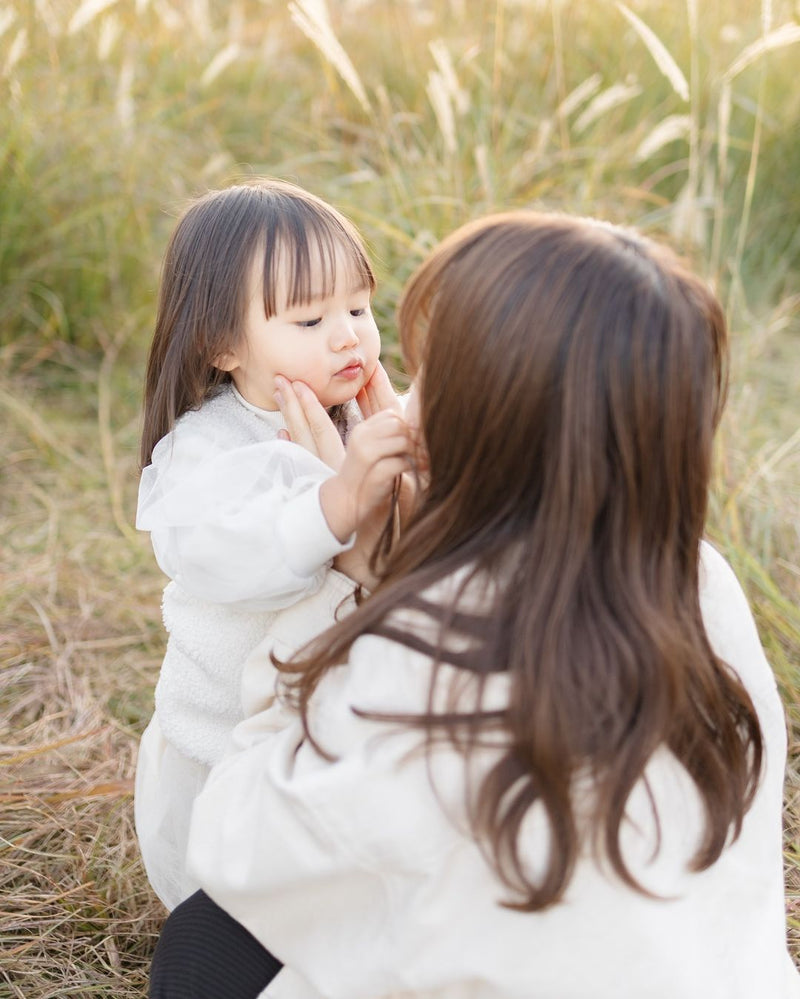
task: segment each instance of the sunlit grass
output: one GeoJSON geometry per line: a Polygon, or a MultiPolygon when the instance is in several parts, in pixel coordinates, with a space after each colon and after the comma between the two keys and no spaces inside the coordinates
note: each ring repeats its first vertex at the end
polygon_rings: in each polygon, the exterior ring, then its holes
{"type": "Polygon", "coordinates": [[[720,441],[710,528],[713,539],[732,561],[749,594],[788,709],[792,742],[786,807],[790,937],[800,957],[800,778],[798,770],[800,719],[800,444],[796,401],[800,394],[800,209],[795,186],[800,167],[797,4],[738,0],[722,6],[687,2],[684,17],[668,2],[400,0],[330,3],[326,22],[319,2],[164,3],[152,0],[0,4],[0,411],[3,416],[0,608],[3,672],[0,765],[2,889],[0,997],[140,996],[161,913],[139,866],[132,829],[131,783],[136,742],[150,712],[163,641],[158,605],[162,583],[146,539],[132,531],[141,380],[161,255],[174,216],[188,194],[259,172],[294,180],[332,201],[358,223],[374,253],[379,279],[376,307],[388,356],[395,361],[393,306],[406,277],[436,240],[467,219],[500,207],[533,206],[599,215],[672,240],[716,286],[728,310],[733,340],[732,387],[720,441]]]}

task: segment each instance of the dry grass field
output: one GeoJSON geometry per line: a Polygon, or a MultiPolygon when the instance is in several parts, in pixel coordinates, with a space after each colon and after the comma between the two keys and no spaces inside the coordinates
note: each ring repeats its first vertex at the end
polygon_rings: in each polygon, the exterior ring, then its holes
{"type": "Polygon", "coordinates": [[[21,0],[0,6],[0,956],[0,999],[142,996],[163,911],[150,892],[138,859],[132,823],[132,779],[138,738],[148,718],[164,643],[160,619],[161,579],[146,537],[134,532],[141,383],[161,256],[176,210],[190,193],[259,172],[295,180],[332,201],[358,223],[374,253],[379,280],[376,306],[390,363],[397,365],[392,309],[404,279],[428,248],[457,224],[494,208],[529,205],[599,215],[669,239],[716,285],[729,313],[733,348],[731,397],[720,439],[709,530],[747,589],[787,710],[790,738],[786,788],[787,925],[794,957],[800,962],[800,352],[800,86],[797,82],[800,5],[784,0],[707,5],[688,0],[682,19],[667,0],[615,3],[610,0],[374,0],[318,2],[118,0],[21,0]]]}

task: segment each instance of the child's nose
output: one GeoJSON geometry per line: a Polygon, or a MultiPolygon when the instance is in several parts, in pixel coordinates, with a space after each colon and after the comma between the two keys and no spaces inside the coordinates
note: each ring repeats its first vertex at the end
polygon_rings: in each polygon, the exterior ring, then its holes
{"type": "Polygon", "coordinates": [[[334,350],[341,350],[356,346],[359,341],[352,318],[348,313],[347,315],[340,318],[336,324],[332,333],[332,345],[334,350]]]}

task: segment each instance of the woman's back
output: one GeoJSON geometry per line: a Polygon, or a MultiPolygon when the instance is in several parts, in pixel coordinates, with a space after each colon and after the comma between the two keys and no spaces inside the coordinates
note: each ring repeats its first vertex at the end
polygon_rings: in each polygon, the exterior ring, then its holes
{"type": "MultiPolygon", "coordinates": [[[[789,999],[798,982],[785,949],[781,839],[781,804],[786,745],[783,711],[744,596],[728,565],[710,546],[704,545],[700,583],[704,621],[714,649],[737,671],[756,706],[765,739],[766,769],[740,835],[708,870],[692,873],[687,869],[703,831],[702,807],[691,779],[666,749],[657,752],[634,790],[620,836],[630,871],[659,899],[627,887],[585,842],[563,900],[540,912],[521,912],[498,904],[507,895],[471,835],[464,809],[464,758],[447,742],[440,743],[425,757],[419,731],[387,728],[352,711],[418,713],[426,710],[432,663],[426,655],[376,636],[364,636],[353,645],[348,665],[327,675],[315,692],[308,719],[315,737],[338,758],[329,764],[305,741],[299,723],[266,744],[258,744],[259,717],[241,727],[240,741],[255,744],[216,772],[200,800],[194,828],[214,827],[214,815],[228,815],[223,837],[195,836],[190,860],[210,896],[314,986],[298,986],[297,996],[366,997],[402,996],[471,999],[789,999]]],[[[534,806],[523,821],[519,852],[530,875],[540,872],[549,834],[541,810],[534,806]]],[[[507,676],[492,676],[484,703],[497,708],[507,700],[507,676]]],[[[489,747],[472,761],[479,772],[490,765],[497,753],[489,747]]],[[[579,786],[579,810],[591,807],[591,780],[579,786]]]]}

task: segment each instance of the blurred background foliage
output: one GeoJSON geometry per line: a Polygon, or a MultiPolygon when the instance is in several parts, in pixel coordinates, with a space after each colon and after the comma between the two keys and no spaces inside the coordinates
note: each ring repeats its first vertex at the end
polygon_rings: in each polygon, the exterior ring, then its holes
{"type": "Polygon", "coordinates": [[[375,250],[383,279],[380,303],[388,318],[402,281],[428,246],[465,219],[498,207],[534,205],[601,215],[667,234],[686,246],[724,290],[736,284],[741,306],[760,310],[799,291],[800,88],[795,85],[798,35],[793,4],[732,0],[722,3],[615,2],[402,0],[291,4],[254,0],[215,4],[207,0],[97,0],[78,3],[31,0],[0,8],[0,70],[4,95],[0,115],[1,343],[26,353],[56,339],[95,351],[124,328],[139,347],[149,338],[156,267],[174,213],[187,194],[257,172],[293,178],[327,197],[354,216],[375,250]]]}

